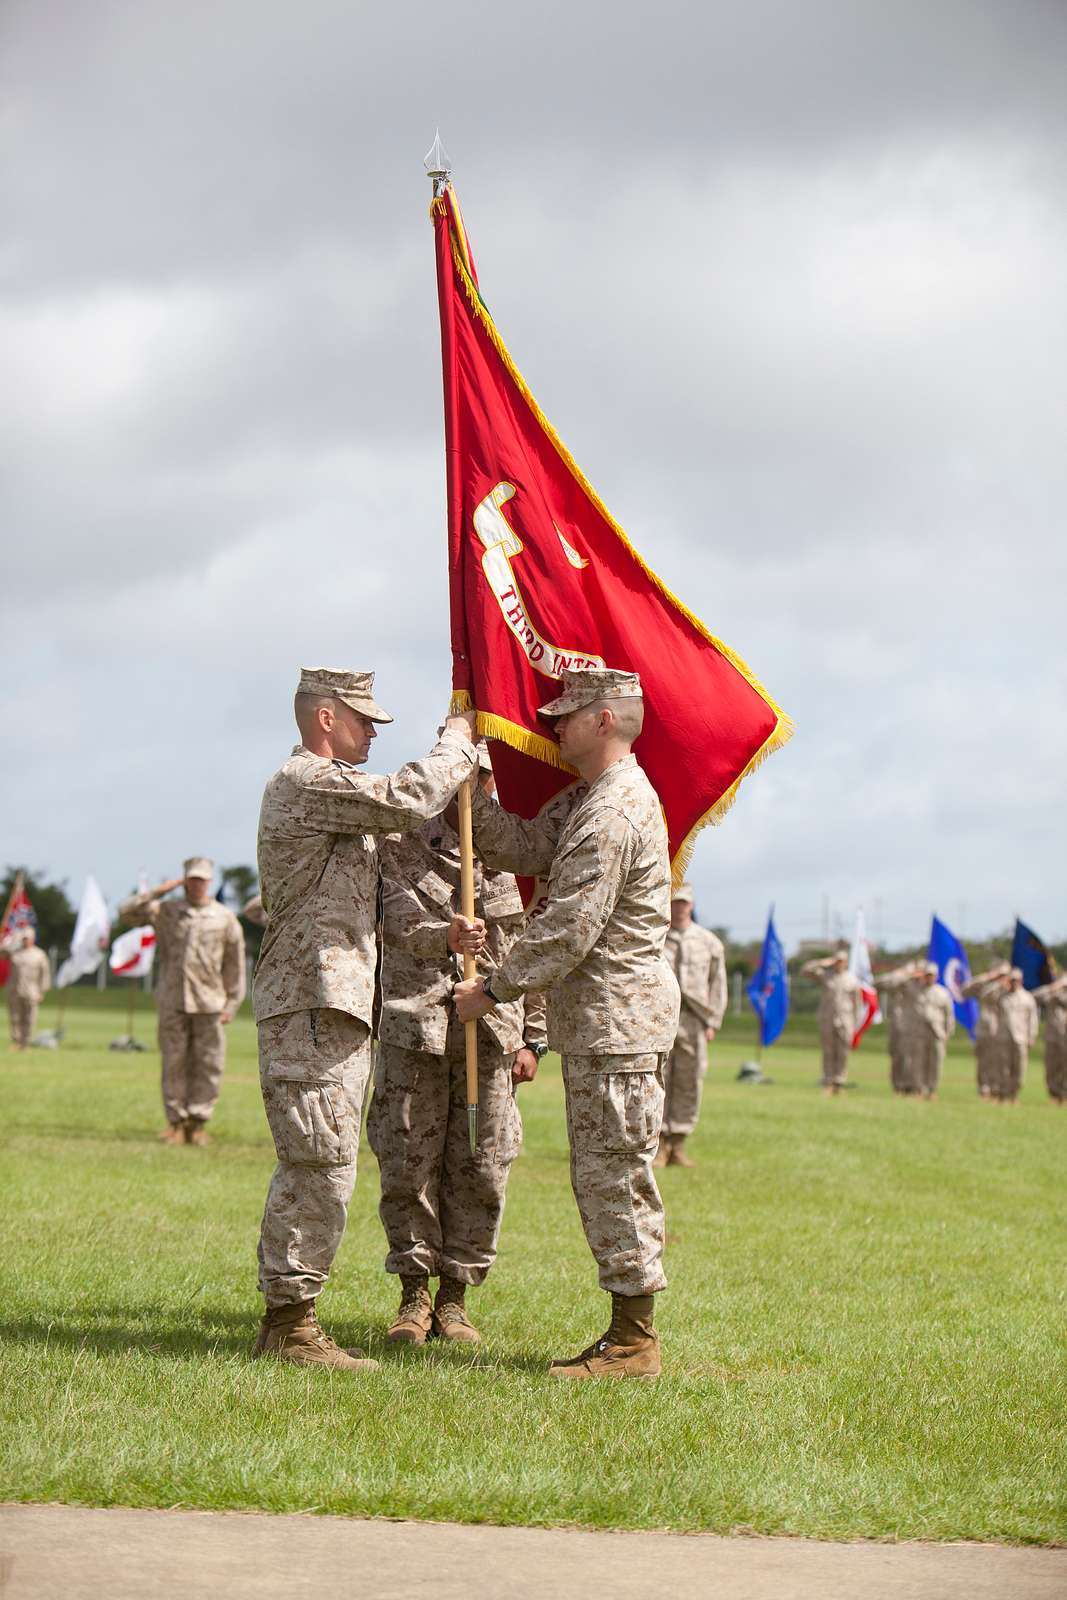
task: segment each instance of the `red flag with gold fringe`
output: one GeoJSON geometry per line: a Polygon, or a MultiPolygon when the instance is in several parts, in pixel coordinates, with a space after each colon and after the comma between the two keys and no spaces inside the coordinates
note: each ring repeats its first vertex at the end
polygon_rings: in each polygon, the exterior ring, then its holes
{"type": "Polygon", "coordinates": [[[484,302],[455,192],[446,186],[433,200],[443,359],[454,708],[477,707],[479,731],[496,742],[492,757],[502,804],[521,815],[534,816],[562,789],[577,781],[536,709],[555,695],[560,668],[604,665],[639,672],[646,700],[646,722],[634,751],[663,803],[676,882],[683,874],[697,831],[724,816],[745,776],[789,738],[793,726],[745,665],[671,594],[630,544],[545,418],[504,344],[484,302]]]}

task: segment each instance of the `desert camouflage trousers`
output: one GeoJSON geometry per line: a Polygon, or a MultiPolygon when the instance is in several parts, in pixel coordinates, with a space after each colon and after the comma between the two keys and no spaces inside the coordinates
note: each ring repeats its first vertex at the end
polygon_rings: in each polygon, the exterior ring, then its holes
{"type": "Polygon", "coordinates": [[[1044,1063],[1046,1084],[1049,1095],[1058,1100],[1067,1099],[1067,1038],[1054,1033],[1047,1025],[1046,1030],[1044,1063]]]}
{"type": "Polygon", "coordinates": [[[996,1040],[996,1056],[997,1076],[993,1086],[993,1093],[1003,1099],[1011,1100],[1018,1096],[1024,1079],[1029,1055],[1029,1045],[1017,1043],[1009,1037],[996,1040]]]}
{"type": "Polygon", "coordinates": [[[695,1129],[699,1115],[703,1084],[708,1065],[708,1049],[704,1024],[682,1005],[678,1032],[673,1048],[667,1056],[664,1067],[665,1105],[663,1119],[663,1133],[673,1135],[688,1135],[695,1129]]]}
{"type": "Polygon", "coordinates": [[[846,1083],[851,1047],[851,1037],[842,1035],[831,1028],[824,1028],[821,1033],[823,1086],[840,1085],[846,1083]]]}
{"type": "Polygon", "coordinates": [[[479,1034],[479,1114],[477,1155],[471,1153],[467,1111],[464,1029],[454,1018],[450,1022],[444,1056],[381,1044],[374,1073],[374,1092],[367,1119],[368,1141],[379,1163],[381,1179],[380,1215],[389,1245],[385,1271],[407,1275],[449,1276],[473,1285],[481,1284],[495,1258],[509,1172],[521,1144],[522,1126],[513,1091],[511,1071],[514,1055],[502,1053],[479,1034]]]}
{"type": "Polygon", "coordinates": [[[635,1055],[563,1055],[562,1063],[570,1154],[570,1179],[587,1241],[598,1266],[600,1287],[606,1291],[632,1296],[649,1294],[666,1288],[662,1264],[664,1241],[664,1209],[651,1166],[662,1128],[664,1098],[662,1053],[635,1055]]]}
{"type": "Polygon", "coordinates": [[[914,1063],[914,1085],[923,1094],[935,1094],[939,1089],[946,1049],[945,1041],[935,1038],[927,1032],[918,1036],[912,1043],[909,1051],[914,1063]]]}
{"type": "Polygon", "coordinates": [[[355,1178],[360,1126],[371,1061],[369,1028],[342,1011],[323,1009],[289,1013],[263,1020],[258,1025],[260,1076],[264,1105],[278,1160],[267,1194],[259,1242],[259,1287],[270,1307],[314,1298],[321,1292],[342,1239],[355,1178]]]}
{"type": "Polygon", "coordinates": [[[158,1038],[162,1060],[161,1079],[164,1110],[169,1123],[178,1124],[187,1120],[205,1122],[211,1117],[219,1095],[225,1060],[225,1036],[219,1013],[202,1014],[163,1010],[158,1016],[158,1038]]]}
{"type": "Polygon", "coordinates": [[[998,1052],[1000,1042],[996,1036],[978,1035],[975,1040],[976,1084],[979,1095],[985,1097],[998,1092],[999,1076],[999,1067],[998,1052]]]}
{"type": "Polygon", "coordinates": [[[10,1034],[12,1043],[23,1047],[30,1043],[35,1033],[38,1010],[38,1001],[14,995],[9,995],[8,999],[10,1034]]]}

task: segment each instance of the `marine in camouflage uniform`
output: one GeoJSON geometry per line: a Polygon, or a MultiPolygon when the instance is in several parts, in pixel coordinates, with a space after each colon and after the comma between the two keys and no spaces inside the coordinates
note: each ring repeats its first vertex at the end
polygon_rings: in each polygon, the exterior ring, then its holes
{"type": "MultiPolygon", "coordinates": [[[[382,1001],[373,1097],[368,1114],[368,1138],[381,1172],[380,1214],[389,1245],[385,1270],[401,1276],[401,1305],[387,1336],[393,1341],[422,1344],[431,1333],[467,1343],[480,1338],[465,1309],[465,1289],[482,1283],[495,1258],[509,1172],[521,1144],[522,1124],[514,1093],[515,1080],[530,1081],[545,1050],[544,1005],[538,995],[500,1005],[478,1023],[479,1145],[471,1152],[467,1114],[465,1035],[452,1006],[452,989],[462,974],[463,936],[468,930],[481,967],[497,971],[525,922],[522,901],[513,875],[486,871],[475,859],[475,923],[460,917],[460,849],[453,806],[412,834],[384,839],[380,846],[383,892],[382,1001]],[[428,1279],[440,1278],[435,1305],[431,1305],[428,1279]]],[[[493,785],[488,755],[480,746],[481,784],[493,785]]]]}
{"type": "Polygon", "coordinates": [[[921,1028],[918,1007],[920,975],[924,963],[911,961],[896,969],[878,974],[875,979],[876,985],[887,997],[886,1005],[889,1018],[889,1047],[892,1088],[904,1097],[921,1093],[919,1040],[921,1028]]]}
{"type": "Polygon", "coordinates": [[[955,1014],[952,998],[947,989],[938,982],[938,966],[932,961],[920,964],[915,1003],[916,1027],[915,1042],[918,1088],[922,1097],[929,1100],[935,1098],[939,1088],[947,1041],[955,1029],[955,1014]]]}
{"type": "Polygon", "coordinates": [[[715,933],[693,921],[693,889],[685,883],[671,895],[671,926],[666,938],[666,956],[674,971],[681,995],[681,1009],[677,1034],[665,1065],[665,1107],[661,1137],[654,1165],[692,1167],[694,1163],[685,1150],[685,1139],[696,1129],[708,1059],[708,1045],[721,1026],[728,997],[724,944],[715,933]]]}
{"type": "Polygon", "coordinates": [[[979,1012],[975,1036],[976,1085],[980,1098],[989,1099],[997,1095],[999,1083],[999,1028],[1000,1022],[999,999],[1006,986],[1011,964],[1004,962],[983,973],[972,976],[960,989],[964,998],[977,1000],[979,1012]]]}
{"type": "Polygon", "coordinates": [[[359,773],[378,723],[392,720],[373,699],[373,674],[304,668],[299,681],[295,710],[303,741],[266,785],[259,822],[258,873],[268,920],[252,989],[258,1032],[261,1090],[278,1160],[267,1195],[259,1243],[259,1285],[267,1307],[255,1350],[295,1362],[351,1369],[369,1363],[339,1349],[318,1324],[314,1308],[342,1238],[355,1177],[360,1123],[369,1074],[377,953],[378,854],[375,835],[413,830],[440,812],[475,768],[475,749],[466,734],[470,719],[452,718],[429,756],[386,777],[359,773]]]}
{"type": "Polygon", "coordinates": [[[13,1049],[22,1050],[28,1047],[35,1035],[38,1007],[51,986],[51,970],[47,955],[36,944],[36,932],[31,928],[25,928],[15,949],[7,951],[10,969],[6,987],[11,1039],[13,1049]]]}
{"type": "Polygon", "coordinates": [[[182,879],[173,879],[121,903],[120,914],[132,923],[149,922],[156,931],[156,991],[163,1105],[167,1124],[159,1138],[170,1145],[202,1145],[209,1141],[205,1130],[218,1100],[225,1063],[225,1028],[238,1009],[245,995],[245,953],[243,933],[235,916],[209,893],[215,867],[207,858],[191,857],[184,863],[182,879]],[[183,898],[169,901],[162,896],[184,883],[183,898]]]}
{"type": "Polygon", "coordinates": [[[1003,1103],[1016,1104],[1023,1083],[1030,1049],[1038,1038],[1039,1020],[1037,1006],[1033,997],[1023,986],[1023,974],[1019,968],[1012,968],[1009,977],[1009,986],[999,997],[999,1019],[998,1050],[999,1066],[998,1083],[994,1097],[1003,1103]]]}
{"type": "Polygon", "coordinates": [[[1067,1104],[1067,976],[1062,976],[1032,992],[1035,1002],[1045,1008],[1044,1064],[1047,1090],[1052,1100],[1059,1105],[1067,1104]]]}
{"type": "Polygon", "coordinates": [[[819,983],[821,990],[818,1011],[823,1066],[822,1087],[827,1094],[835,1095],[845,1086],[852,1041],[863,1019],[864,1005],[861,986],[855,976],[848,971],[848,953],[842,950],[828,957],[807,962],[801,970],[819,983]]]}
{"type": "Polygon", "coordinates": [[[653,1296],[667,1285],[663,1272],[664,1216],[652,1166],[663,1118],[663,1062],[676,1037],[680,1003],[677,983],[664,954],[670,907],[670,874],[666,830],[658,797],[629,748],[642,723],[641,689],[637,675],[609,669],[563,670],[561,695],[540,710],[556,721],[562,758],[577,769],[589,787],[576,791],[569,815],[526,821],[477,796],[474,811],[475,841],[483,861],[493,869],[548,877],[548,902],[517,939],[497,972],[459,987],[460,1017],[482,1014],[491,1005],[509,1002],[532,990],[546,992],[548,1043],[561,1053],[569,1138],[571,1182],[588,1244],[598,1264],[600,1285],[613,1296],[610,1330],[573,1361],[552,1363],[557,1377],[654,1376],[659,1372],[659,1340],[653,1329],[653,1296]]]}

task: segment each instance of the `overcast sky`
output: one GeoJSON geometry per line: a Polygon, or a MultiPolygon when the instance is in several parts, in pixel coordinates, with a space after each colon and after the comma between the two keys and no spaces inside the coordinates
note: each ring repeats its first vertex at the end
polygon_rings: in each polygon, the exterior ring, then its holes
{"type": "Polygon", "coordinates": [[[441,124],[488,301],[540,403],[642,554],[714,632],[739,652],[798,724],[794,740],[751,778],[725,824],[702,835],[692,864],[702,919],[757,934],[772,900],[789,944],[865,910],[873,931],[899,943],[923,938],[933,909],[971,938],[1006,926],[1017,910],[1049,938],[1065,935],[1067,441],[1067,6],[1060,0],[856,0],[451,4],[254,0],[6,0],[0,11],[0,390],[4,775],[0,800],[0,859],[66,878],[75,899],[89,870],[114,901],[145,870],[169,876],[188,852],[251,862],[261,786],[292,746],[291,695],[300,663],[376,668],[379,698],[398,718],[373,749],[379,771],[426,750],[448,694],[441,400],[429,191],[420,160],[441,124]]]}

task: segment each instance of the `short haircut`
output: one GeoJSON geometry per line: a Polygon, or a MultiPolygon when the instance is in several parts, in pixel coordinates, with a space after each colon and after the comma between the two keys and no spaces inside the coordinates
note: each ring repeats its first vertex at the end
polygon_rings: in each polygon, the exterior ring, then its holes
{"type": "Polygon", "coordinates": [[[628,696],[601,699],[595,702],[586,709],[599,713],[604,710],[610,710],[613,715],[616,732],[621,739],[632,744],[642,732],[644,716],[644,703],[641,697],[628,696]]]}
{"type": "Polygon", "coordinates": [[[303,733],[314,724],[315,714],[320,707],[334,705],[334,696],[325,695],[298,690],[294,697],[294,716],[299,729],[303,733]]]}

